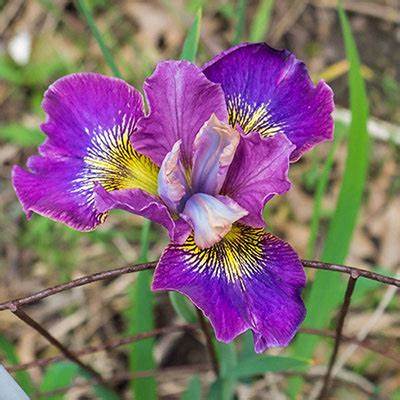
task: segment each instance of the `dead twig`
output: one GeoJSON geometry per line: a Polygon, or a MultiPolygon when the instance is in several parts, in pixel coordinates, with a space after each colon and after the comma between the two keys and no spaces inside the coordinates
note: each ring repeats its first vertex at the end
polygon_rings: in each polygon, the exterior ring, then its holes
{"type": "MultiPolygon", "coordinates": [[[[186,331],[192,331],[200,328],[194,324],[184,324],[182,325],[176,325],[160,328],[130,336],[111,340],[95,346],[90,346],[71,352],[77,357],[79,357],[103,351],[110,350],[141,340],[160,335],[164,335],[175,332],[186,331]]],[[[55,362],[62,361],[65,357],[63,354],[57,356],[39,359],[27,363],[5,367],[9,373],[11,373],[37,367],[43,367],[55,362]]]]}
{"type": "Polygon", "coordinates": [[[53,336],[42,326],[38,322],[33,319],[21,309],[14,305],[14,306],[9,309],[15,315],[22,321],[28,325],[35,330],[50,343],[59,349],[64,356],[76,364],[84,370],[88,372],[96,381],[110,390],[114,392],[114,390],[97,371],[90,366],[84,363],[72,352],[67,348],[53,336]]]}
{"type": "MultiPolygon", "coordinates": [[[[79,357],[107,350],[113,349],[138,341],[152,337],[186,330],[191,331],[198,330],[200,326],[193,324],[184,324],[182,325],[176,325],[155,329],[151,331],[108,341],[95,346],[90,346],[74,351],[75,356],[79,357]]],[[[368,339],[360,340],[355,337],[342,335],[342,340],[346,342],[353,343],[391,360],[400,365],[400,355],[391,351],[385,351],[377,344],[368,339]]],[[[6,367],[7,371],[11,373],[32,368],[40,367],[44,367],[52,363],[64,360],[65,356],[61,354],[57,356],[39,359],[26,363],[6,367]]],[[[307,328],[301,328],[299,334],[310,334],[334,339],[336,335],[335,331],[307,328]]]]}

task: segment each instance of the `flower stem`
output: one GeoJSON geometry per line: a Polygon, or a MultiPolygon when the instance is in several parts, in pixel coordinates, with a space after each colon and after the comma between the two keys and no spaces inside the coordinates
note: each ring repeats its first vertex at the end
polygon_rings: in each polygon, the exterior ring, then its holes
{"type": "Polygon", "coordinates": [[[204,316],[202,311],[198,308],[196,306],[196,309],[200,326],[205,336],[206,340],[206,344],[211,364],[214,372],[217,378],[219,376],[220,372],[219,364],[215,348],[213,342],[212,335],[208,324],[204,316]]]}

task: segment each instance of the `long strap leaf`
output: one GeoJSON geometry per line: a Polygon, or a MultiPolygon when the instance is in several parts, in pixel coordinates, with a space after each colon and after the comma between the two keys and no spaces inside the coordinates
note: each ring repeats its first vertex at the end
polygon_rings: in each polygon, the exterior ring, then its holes
{"type": "MultiPolygon", "coordinates": [[[[339,4],[339,14],[344,40],[347,58],[350,65],[349,74],[350,106],[352,118],[349,130],[348,143],[347,147],[348,151],[344,174],[336,209],[330,224],[322,256],[322,261],[336,263],[343,263],[347,256],[362,201],[368,169],[369,140],[367,131],[368,105],[365,83],[361,74],[361,66],[357,49],[351,30],[350,25],[342,6],[339,4]]],[[[344,287],[338,274],[333,274],[326,271],[317,271],[311,290],[307,306],[308,313],[304,325],[315,328],[322,328],[326,326],[332,317],[332,313],[339,305],[343,297],[344,287]]],[[[295,345],[295,355],[300,358],[311,358],[318,342],[318,338],[311,336],[300,336],[295,345]]],[[[301,388],[302,379],[293,379],[290,386],[290,395],[294,398],[301,388]]]]}

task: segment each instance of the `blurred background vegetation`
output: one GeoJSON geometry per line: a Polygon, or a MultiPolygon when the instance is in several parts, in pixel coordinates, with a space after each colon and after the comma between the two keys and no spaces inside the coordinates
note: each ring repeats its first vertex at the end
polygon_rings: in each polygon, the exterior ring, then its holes
{"type": "MultiPolygon", "coordinates": [[[[199,31],[199,45],[196,61],[200,65],[217,53],[242,40],[266,41],[272,46],[291,50],[306,63],[314,80],[325,79],[334,89],[336,106],[336,143],[327,143],[308,154],[291,167],[292,190],[283,197],[274,199],[266,208],[266,221],[272,232],[288,240],[303,257],[341,262],[391,275],[400,274],[400,50],[400,6],[398,0],[344,1],[344,6],[358,51],[358,57],[344,14],[340,20],[335,0],[264,0],[256,1],[156,0],[138,1],[0,0],[0,301],[24,295],[48,286],[94,272],[146,260],[156,260],[168,241],[165,232],[157,226],[143,225],[143,219],[127,213],[114,212],[103,226],[91,233],[79,233],[35,214],[28,223],[9,182],[12,164],[23,164],[45,137],[38,128],[44,116],[39,104],[49,83],[66,74],[79,71],[95,71],[110,75],[118,73],[138,89],[159,60],[180,57],[185,38],[197,14],[191,37],[192,45],[199,31]],[[97,29],[110,52],[108,60],[95,37],[92,30],[97,29]],[[364,88],[364,81],[369,105],[368,129],[366,130],[368,108],[364,88]]],[[[131,380],[127,374],[116,382],[120,398],[154,399],[200,398],[201,389],[204,398],[227,399],[258,399],[311,398],[315,392],[319,368],[326,364],[332,343],[329,339],[307,339],[303,334],[287,349],[272,350],[268,354],[286,356],[287,367],[279,363],[280,357],[265,362],[266,367],[235,381],[229,379],[231,365],[240,365],[249,349],[247,336],[234,346],[219,346],[218,351],[226,376],[209,391],[213,374],[200,369],[207,361],[202,335],[195,333],[174,333],[136,344],[88,356],[84,359],[108,377],[121,373],[160,368],[165,372],[149,378],[131,380]],[[297,367],[290,360],[308,363],[304,379],[289,379],[286,373],[297,367]],[[242,349],[237,361],[236,348],[242,349]],[[276,370],[281,374],[264,374],[276,370]]],[[[72,350],[182,321],[182,312],[177,315],[167,294],[152,295],[147,289],[150,275],[122,276],[110,282],[100,283],[66,292],[29,307],[29,312],[72,350]]],[[[358,336],[362,327],[382,348],[400,351],[400,310],[396,291],[380,285],[359,281],[345,331],[348,335],[358,336]]],[[[334,399],[400,398],[400,365],[365,350],[358,350],[346,361],[332,392],[334,399]]],[[[71,399],[114,398],[97,387],[85,384],[86,377],[71,364],[64,362],[44,368],[34,368],[15,376],[32,398],[71,399]],[[66,388],[61,394],[44,394],[59,388],[66,388]]],[[[3,312],[0,316],[0,362],[8,366],[58,354],[44,340],[9,313],[3,312]]],[[[309,273],[309,285],[305,293],[309,312],[308,327],[333,329],[345,284],[337,274],[319,275],[309,273]]]]}

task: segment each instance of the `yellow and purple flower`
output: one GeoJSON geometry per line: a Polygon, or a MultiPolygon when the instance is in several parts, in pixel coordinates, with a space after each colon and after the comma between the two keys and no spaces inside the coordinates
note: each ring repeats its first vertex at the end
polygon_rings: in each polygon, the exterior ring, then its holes
{"type": "Polygon", "coordinates": [[[306,315],[301,293],[305,283],[305,274],[297,254],[286,242],[264,231],[263,207],[273,196],[289,191],[288,165],[313,146],[332,137],[333,94],[323,81],[314,86],[303,64],[289,52],[275,50],[264,44],[242,44],[219,55],[201,68],[185,61],[162,61],[143,86],[150,112],[145,113],[141,93],[121,80],[92,73],[73,74],[57,80],[46,92],[43,104],[47,119],[41,128],[48,138],[39,148],[39,155],[28,159],[29,172],[17,166],[13,170],[14,187],[28,217],[34,212],[64,223],[77,230],[91,230],[104,221],[109,211],[118,208],[146,217],[162,225],[168,230],[171,243],[164,251],[157,265],[152,286],[154,290],[175,290],[189,297],[209,318],[218,339],[227,343],[249,328],[253,331],[256,351],[260,352],[269,347],[288,345],[306,315]]]}

